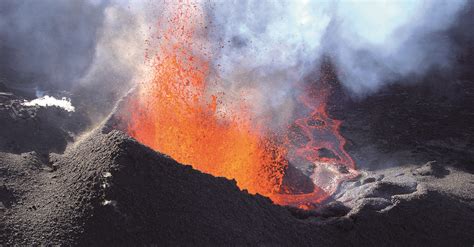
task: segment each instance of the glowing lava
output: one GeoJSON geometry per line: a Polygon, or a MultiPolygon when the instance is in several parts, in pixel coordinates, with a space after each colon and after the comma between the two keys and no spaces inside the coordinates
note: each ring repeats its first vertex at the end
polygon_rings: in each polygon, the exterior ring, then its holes
{"type": "Polygon", "coordinates": [[[325,62],[320,69],[320,73],[318,80],[307,83],[302,86],[302,93],[299,98],[300,103],[306,107],[309,111],[308,115],[295,120],[294,124],[290,127],[287,147],[289,151],[286,158],[299,169],[306,171],[307,175],[313,184],[313,191],[308,193],[299,193],[294,191],[294,186],[282,185],[282,193],[273,195],[272,199],[279,204],[296,206],[302,208],[313,208],[315,204],[323,201],[336,191],[340,182],[357,176],[355,169],[355,164],[353,160],[344,148],[346,141],[339,131],[342,121],[331,119],[326,111],[328,98],[331,93],[331,84],[335,79],[335,73],[330,64],[325,62]]]}
{"type": "Polygon", "coordinates": [[[294,141],[290,129],[283,138],[271,133],[269,129],[254,123],[252,113],[245,101],[238,102],[231,107],[224,104],[220,94],[210,95],[207,89],[212,86],[209,78],[210,70],[205,44],[198,39],[198,35],[204,25],[202,11],[199,6],[187,3],[173,6],[171,17],[160,26],[159,45],[157,52],[149,57],[152,61],[154,74],[151,80],[140,84],[134,99],[129,103],[130,119],[128,123],[128,133],[142,143],[160,152],[165,153],[181,163],[188,164],[201,171],[235,180],[241,189],[246,189],[251,193],[258,193],[268,196],[278,204],[308,207],[325,199],[333,193],[339,181],[350,176],[351,172],[340,172],[340,166],[350,170],[354,168],[354,162],[344,150],[345,139],[338,133],[340,122],[329,118],[325,111],[327,98],[329,92],[326,87],[312,88],[311,93],[300,97],[300,102],[311,111],[311,115],[296,120],[293,128],[297,127],[308,142],[294,141]],[[285,175],[288,170],[288,160],[296,163],[309,164],[312,170],[306,175],[311,181],[312,191],[301,193],[291,192],[296,189],[284,184],[285,175]],[[331,155],[321,155],[322,150],[331,155]]]}
{"type": "MultiPolygon", "coordinates": [[[[151,147],[156,150],[169,155],[181,163],[188,164],[201,171],[215,175],[235,179],[239,187],[253,193],[269,194],[279,189],[286,165],[284,148],[275,145],[269,140],[264,137],[264,130],[252,123],[250,115],[243,104],[241,108],[234,111],[228,110],[224,112],[217,110],[223,106],[218,95],[206,95],[208,85],[209,65],[205,58],[194,52],[199,45],[195,41],[195,26],[201,22],[197,17],[196,13],[200,11],[197,6],[185,5],[180,5],[168,23],[168,26],[161,37],[162,41],[154,62],[154,77],[151,81],[140,85],[138,96],[132,107],[132,117],[129,123],[128,132],[139,141],[151,147]]],[[[205,48],[200,46],[200,53],[205,48]]]]}

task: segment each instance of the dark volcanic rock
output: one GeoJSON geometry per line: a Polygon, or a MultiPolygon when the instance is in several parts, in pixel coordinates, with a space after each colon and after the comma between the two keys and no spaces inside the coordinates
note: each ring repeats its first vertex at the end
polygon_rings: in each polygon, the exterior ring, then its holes
{"type": "Polygon", "coordinates": [[[258,196],[252,196],[239,190],[234,182],[221,178],[215,178],[179,164],[173,160],[155,152],[126,137],[121,133],[114,131],[108,134],[117,142],[112,145],[119,149],[113,155],[114,163],[103,172],[101,182],[103,189],[99,201],[100,205],[93,210],[93,215],[79,240],[81,244],[88,245],[101,243],[106,244],[124,244],[128,245],[143,244],[176,245],[184,244],[203,245],[212,243],[218,245],[242,245],[262,243],[281,243],[287,245],[300,242],[289,224],[294,221],[284,209],[271,204],[268,199],[258,196]]]}
{"type": "Polygon", "coordinates": [[[439,178],[441,178],[449,174],[449,170],[448,170],[435,162],[436,161],[432,161],[427,163],[421,167],[414,170],[413,173],[413,174],[423,176],[433,176],[439,178]]]}
{"type": "Polygon", "coordinates": [[[1,81],[0,82],[0,92],[4,92],[8,90],[4,83],[1,81]]]}
{"type": "Polygon", "coordinates": [[[89,126],[88,118],[83,113],[77,112],[68,112],[58,107],[48,107],[26,106],[22,105],[24,99],[12,94],[0,94],[0,152],[7,152],[19,154],[24,152],[35,151],[46,155],[51,152],[63,153],[68,143],[73,141],[75,136],[89,126]]]}
{"type": "Polygon", "coordinates": [[[59,168],[54,172],[37,169],[34,175],[31,157],[24,163],[19,155],[2,155],[2,171],[8,172],[8,185],[23,184],[25,189],[12,192],[21,202],[9,208],[3,222],[7,222],[5,244],[29,245],[33,244],[100,245],[170,245],[185,244],[202,245],[211,243],[222,245],[226,244],[241,245],[264,243],[303,244],[293,225],[298,221],[285,209],[272,204],[267,198],[250,195],[239,190],[235,183],[226,179],[213,177],[179,164],[167,157],[147,148],[117,131],[102,134],[99,129],[71,148],[53,164],[59,168]],[[13,170],[27,170],[28,174],[13,174],[13,170]],[[9,159],[17,160],[12,163],[9,159]]]}
{"type": "MultiPolygon", "coordinates": [[[[451,165],[465,170],[474,174],[474,79],[468,78],[461,80],[450,79],[427,78],[425,82],[406,85],[393,85],[377,93],[360,100],[353,100],[347,95],[334,96],[332,100],[334,105],[339,107],[330,112],[335,118],[344,120],[341,126],[341,133],[348,141],[346,148],[359,166],[372,170],[414,163],[424,163],[434,160],[439,161],[438,165],[451,165]]],[[[468,66],[472,68],[472,63],[468,66]]]]}
{"type": "Polygon", "coordinates": [[[332,159],[336,159],[337,157],[332,151],[326,148],[320,148],[319,150],[318,148],[318,153],[319,157],[332,159]]]}
{"type": "Polygon", "coordinates": [[[285,176],[282,182],[282,187],[280,192],[286,194],[299,194],[310,193],[314,191],[314,184],[311,179],[311,178],[304,174],[300,169],[296,168],[290,163],[287,168],[285,172],[285,176]]]}
{"type": "MultiPolygon", "coordinates": [[[[408,171],[402,170],[387,171],[381,181],[363,184],[359,181],[352,181],[353,185],[340,199],[302,217],[297,217],[286,208],[275,205],[265,197],[251,195],[238,189],[235,182],[205,174],[177,162],[140,144],[123,133],[112,128],[113,121],[97,129],[69,147],[63,155],[52,155],[47,159],[35,153],[19,155],[0,153],[0,173],[3,185],[0,193],[3,206],[2,225],[0,229],[2,245],[173,245],[219,245],[339,246],[362,245],[470,245],[474,240],[474,225],[472,184],[456,184],[452,181],[468,181],[473,175],[454,171],[444,178],[433,184],[428,176],[422,186],[415,181],[415,190],[408,171]],[[435,185],[439,183],[451,184],[450,190],[446,192],[435,185]],[[347,204],[344,200],[350,193],[361,194],[347,204]]],[[[370,176],[382,178],[379,173],[370,176]]]]}

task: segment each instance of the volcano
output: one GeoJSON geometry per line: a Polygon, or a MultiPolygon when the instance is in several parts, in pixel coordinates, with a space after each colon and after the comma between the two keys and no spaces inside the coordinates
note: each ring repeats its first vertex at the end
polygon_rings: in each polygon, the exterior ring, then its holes
{"type": "Polygon", "coordinates": [[[437,246],[472,246],[474,241],[474,93],[472,16],[474,4],[462,1],[414,3],[389,2],[381,7],[376,3],[331,3],[312,1],[271,2],[267,1],[199,2],[190,0],[174,2],[111,1],[45,2],[6,0],[0,3],[0,80],[0,246],[60,245],[71,246],[437,246]]]}
{"type": "Polygon", "coordinates": [[[148,245],[152,244],[171,245],[189,244],[196,245],[256,245],[265,244],[326,246],[403,244],[414,245],[449,245],[454,241],[460,245],[472,243],[473,222],[472,205],[473,175],[455,167],[446,167],[443,163],[429,162],[423,165],[408,165],[376,170],[362,170],[358,178],[345,181],[329,202],[311,210],[276,205],[268,198],[258,194],[254,195],[240,189],[235,181],[206,174],[182,164],[137,142],[118,129],[124,124],[120,113],[111,115],[105,122],[69,147],[62,155],[51,153],[47,157],[40,151],[18,154],[2,152],[0,158],[3,177],[2,194],[2,240],[5,245],[55,244],[74,245],[148,245]]]}

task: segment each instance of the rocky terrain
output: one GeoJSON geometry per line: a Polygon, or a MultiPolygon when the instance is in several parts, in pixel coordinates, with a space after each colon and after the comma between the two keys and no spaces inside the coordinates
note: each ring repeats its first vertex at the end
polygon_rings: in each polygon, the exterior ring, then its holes
{"type": "Polygon", "coordinates": [[[24,105],[26,99],[8,90],[2,92],[0,86],[0,122],[2,127],[0,129],[0,152],[6,152],[18,154],[25,152],[36,151],[37,153],[46,155],[50,152],[63,153],[68,143],[74,141],[74,137],[83,131],[90,123],[84,113],[80,111],[76,112],[68,112],[58,107],[50,107],[28,106],[24,105]]]}
{"type": "MultiPolygon", "coordinates": [[[[400,166],[360,167],[361,177],[342,183],[332,200],[312,212],[274,205],[269,198],[241,191],[233,181],[204,174],[144,146],[121,132],[118,118],[112,114],[105,122],[86,134],[74,137],[75,142],[52,149],[46,138],[33,138],[33,146],[25,146],[25,150],[16,150],[4,145],[0,155],[1,245],[190,245],[207,246],[211,245],[334,246],[473,246],[474,236],[474,175],[461,166],[448,166],[443,161],[406,164],[400,166]]],[[[67,129],[55,126],[43,129],[48,134],[67,129]]],[[[1,141],[17,141],[14,136],[4,134],[1,141]]],[[[41,108],[45,111],[62,111],[55,108],[41,108]]],[[[72,137],[62,135],[65,144],[72,137]]],[[[46,121],[37,117],[36,122],[46,121]]]]}
{"type": "Polygon", "coordinates": [[[429,83],[423,84],[403,86],[394,86],[363,100],[348,100],[345,106],[340,107],[332,112],[336,117],[343,119],[342,133],[348,141],[348,149],[359,165],[369,169],[377,169],[381,167],[397,166],[409,163],[421,163],[435,160],[447,165],[455,166],[470,173],[474,173],[474,83],[468,79],[464,81],[450,81],[445,88],[433,88],[429,83]]]}

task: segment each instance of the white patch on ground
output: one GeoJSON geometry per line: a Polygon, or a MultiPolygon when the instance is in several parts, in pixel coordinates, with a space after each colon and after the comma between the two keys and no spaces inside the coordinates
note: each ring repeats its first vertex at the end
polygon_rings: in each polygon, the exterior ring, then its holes
{"type": "Polygon", "coordinates": [[[102,203],[103,206],[107,206],[110,205],[114,207],[117,205],[117,202],[113,200],[104,200],[102,203]]]}
{"type": "Polygon", "coordinates": [[[50,96],[46,95],[42,97],[35,99],[31,101],[25,101],[22,105],[29,106],[34,106],[49,107],[54,106],[59,107],[69,112],[73,112],[75,111],[75,107],[71,104],[71,100],[67,98],[63,97],[61,99],[57,99],[57,98],[50,96]]]}
{"type": "Polygon", "coordinates": [[[353,169],[345,167],[345,171],[338,170],[343,166],[334,163],[328,162],[314,162],[315,167],[313,173],[311,176],[314,184],[318,187],[322,189],[327,193],[331,194],[335,193],[340,183],[343,181],[357,177],[359,174],[359,172],[353,169]]]}
{"type": "Polygon", "coordinates": [[[113,177],[111,176],[113,175],[109,172],[105,172],[101,175],[105,178],[113,177]]]}

